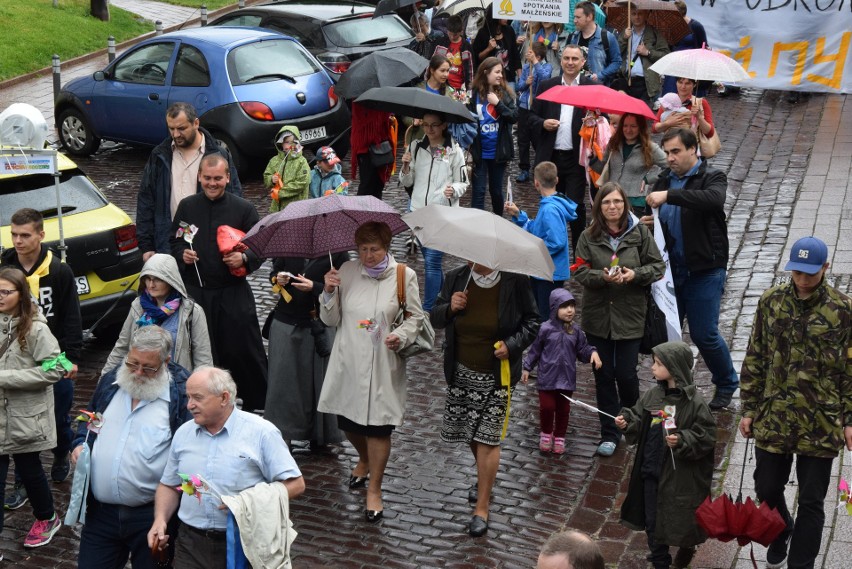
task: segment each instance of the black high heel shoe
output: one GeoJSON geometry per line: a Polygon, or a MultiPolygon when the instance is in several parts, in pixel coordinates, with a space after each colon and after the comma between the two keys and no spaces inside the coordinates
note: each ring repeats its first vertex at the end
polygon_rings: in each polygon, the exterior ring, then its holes
{"type": "Polygon", "coordinates": [[[365,487],[368,480],[368,475],[363,477],[354,475],[350,475],[348,484],[350,489],[353,489],[365,487]]]}
{"type": "Polygon", "coordinates": [[[370,523],[375,523],[379,521],[383,518],[383,510],[371,510],[367,509],[365,512],[365,516],[366,520],[370,523]]]}

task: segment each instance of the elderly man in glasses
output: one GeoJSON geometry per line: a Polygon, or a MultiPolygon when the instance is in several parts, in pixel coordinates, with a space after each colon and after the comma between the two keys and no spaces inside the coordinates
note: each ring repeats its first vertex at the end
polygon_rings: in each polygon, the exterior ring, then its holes
{"type": "Polygon", "coordinates": [[[172,436],[180,425],[192,418],[187,408],[186,383],[190,372],[170,361],[172,345],[171,335],[162,328],[153,325],[139,328],[132,337],[128,354],[124,362],[104,375],[98,384],[86,410],[103,414],[103,420],[99,432],[90,432],[86,438],[87,424],[80,424],[71,459],[76,462],[84,444],[89,444],[92,450],[90,484],[86,522],[82,531],[78,562],[79,569],[94,567],[123,567],[129,555],[133,569],[154,568],[154,562],[147,544],[147,532],[154,520],[154,495],[167,462],[172,436]]]}

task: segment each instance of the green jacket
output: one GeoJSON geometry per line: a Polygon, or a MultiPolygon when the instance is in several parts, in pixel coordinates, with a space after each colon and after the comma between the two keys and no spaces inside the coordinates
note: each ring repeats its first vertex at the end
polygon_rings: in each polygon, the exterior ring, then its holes
{"type": "Polygon", "coordinates": [[[645,530],[644,473],[649,469],[643,464],[653,413],[674,405],[675,430],[669,433],[681,435],[677,448],[671,449],[661,441],[656,441],[663,445],[658,480],[658,497],[656,505],[655,541],[669,546],[692,547],[705,541],[706,536],[695,520],[695,511],[710,493],[713,472],[716,423],[706,402],[694,384],[692,376],[693,358],[691,348],[683,342],[668,342],[654,347],[654,355],[659,358],[676,381],[677,390],[667,392],[660,383],[644,393],[635,406],[621,410],[621,414],[628,424],[625,434],[628,443],[638,445],[626,497],[621,510],[621,523],[637,531],[645,530]]]}
{"type": "MultiPolygon", "coordinates": [[[[650,69],[651,65],[670,52],[670,48],[664,36],[656,30],[653,26],[646,24],[642,38],[642,42],[649,51],[649,56],[638,56],[642,64],[644,73],[646,88],[649,97],[655,97],[659,95],[661,88],[661,80],[660,75],[650,69]]],[[[627,62],[624,67],[629,70],[630,53],[628,53],[628,39],[622,33],[618,37],[618,41],[623,61],[627,62]]]]}
{"type": "Polygon", "coordinates": [[[589,229],[585,230],[579,238],[575,253],[578,263],[583,259],[589,264],[581,263],[572,277],[584,286],[581,315],[583,329],[587,334],[615,340],[642,338],[647,305],[646,295],[649,285],[663,277],[665,264],[649,230],[631,214],[631,226],[614,247],[613,241],[606,232],[596,239],[591,238],[589,229]],[[606,283],[603,278],[603,270],[608,270],[614,251],[619,259],[618,265],[635,270],[635,278],[631,283],[619,285],[606,283]]]}
{"type": "Polygon", "coordinates": [[[825,279],[808,299],[797,298],[792,282],[766,290],[759,301],[747,352],[742,368],[740,381],[743,416],[753,419],[752,431],[757,447],[770,452],[788,454],[792,453],[825,458],[836,457],[844,442],[843,427],[852,425],[852,299],[826,284],[825,279]]]}
{"type": "MultiPolygon", "coordinates": [[[[291,202],[307,199],[309,191],[311,172],[308,162],[303,156],[301,151],[286,153],[281,149],[280,145],[276,144],[277,155],[270,160],[263,174],[264,185],[269,189],[273,189],[273,174],[278,173],[281,183],[277,201],[273,199],[270,208],[271,213],[282,210],[291,202]]],[[[300,138],[300,133],[297,127],[285,125],[276,134],[275,141],[284,132],[292,132],[298,142],[300,138]]]]}

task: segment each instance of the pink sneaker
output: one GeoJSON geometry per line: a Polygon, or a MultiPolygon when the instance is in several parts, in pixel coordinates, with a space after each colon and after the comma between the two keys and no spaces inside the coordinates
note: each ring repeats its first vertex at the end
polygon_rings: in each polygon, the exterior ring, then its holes
{"type": "Polygon", "coordinates": [[[34,548],[46,545],[51,541],[53,536],[60,529],[62,522],[55,513],[50,520],[38,520],[34,523],[25,539],[24,548],[34,548]]]}
{"type": "Polygon", "coordinates": [[[564,454],[565,450],[565,438],[554,438],[554,440],[552,452],[555,454],[564,454]]]}
{"type": "Polygon", "coordinates": [[[541,452],[551,452],[553,445],[553,436],[550,434],[542,432],[540,435],[540,442],[539,447],[541,452]]]}

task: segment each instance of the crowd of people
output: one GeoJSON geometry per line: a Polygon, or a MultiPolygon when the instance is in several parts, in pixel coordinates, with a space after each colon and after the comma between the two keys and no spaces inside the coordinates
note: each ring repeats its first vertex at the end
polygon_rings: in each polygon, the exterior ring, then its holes
{"type": "MultiPolygon", "coordinates": [[[[78,559],[81,568],[169,565],[210,569],[227,566],[229,515],[243,528],[245,557],[260,567],[290,550],[289,504],[307,485],[289,450],[293,440],[309,441],[313,449],[347,440],[357,452],[357,461],[341,482],[352,489],[364,489],[364,521],[375,524],[384,518],[382,485],[394,431],[404,423],[408,372],[400,351],[412,345],[427,320],[445,334],[443,357],[447,390],[440,439],[470,447],[477,474],[467,493],[472,510],[466,531],[475,538],[486,534],[512,393],[517,383],[535,381],[540,409],[539,451],[563,455],[579,362],[592,364],[600,423],[599,456],[612,457],[623,438],[638,448],[620,519],[630,528],[646,531],[652,566],[686,568],[705,535],[695,521],[695,509],[710,494],[716,429],[712,412],[729,407],[740,381],[718,323],[729,255],[725,205],[727,178],[702,153],[700,141],[715,134],[712,111],[693,78],[674,78],[673,90],[660,99],[655,122],[630,112],[618,118],[602,156],[587,161],[600,178],[590,184],[580,152],[584,110],[537,97],[555,85],[625,84],[629,93],[651,106],[661,92],[661,78],[648,68],[671,48],[637,9],[627,30],[606,30],[595,3],[579,2],[570,29],[531,21],[522,35],[507,21],[490,18],[470,44],[460,17],[449,17],[441,34],[420,14],[411,19],[418,33],[411,47],[430,60],[418,88],[464,101],[475,118],[472,126],[452,124],[437,110],[412,119],[353,104],[352,175],[360,177],[357,194],[380,197],[397,163],[376,159],[374,150],[400,122],[407,127],[397,173],[414,210],[435,204],[454,208],[471,188],[471,206],[505,216],[544,242],[556,268],[551,282],[468,262],[445,271],[442,251],[421,246],[425,270],[423,294],[415,271],[392,256],[390,226],[376,221],[362,223],[352,237],[354,255],[273,258],[269,282],[280,299],[261,328],[248,278],[265,260],[252,249],[222,251],[217,236],[222,227],[247,232],[260,221],[255,207],[245,199],[229,153],[202,127],[193,105],[175,102],[165,113],[170,136],[150,154],[138,193],[137,226],[144,263],[137,299],[109,356],[76,436],[67,421],[83,336],[72,274],[45,246],[41,214],[24,208],[11,217],[14,249],[4,254],[0,271],[0,309],[6,335],[0,347],[0,380],[8,427],[0,457],[0,476],[15,460],[16,483],[4,502],[13,510],[30,501],[36,519],[23,546],[45,546],[61,526],[39,458],[41,450],[53,450],[52,480],[65,481],[73,463],[91,479],[77,504],[86,514],[78,559]],[[637,366],[651,287],[668,268],[651,230],[657,222],[663,230],[679,316],[712,375],[714,394],[707,402],[693,383],[694,353],[685,342],[665,342],[653,348],[655,386],[640,394],[637,366]],[[534,218],[505,196],[505,175],[517,142],[521,184],[531,181],[541,198],[534,218]],[[260,537],[251,531],[260,513],[281,522],[260,537]],[[571,279],[581,292],[580,307],[565,283],[571,279]],[[404,297],[405,318],[395,323],[404,297]]],[[[793,279],[762,296],[743,371],[741,433],[757,443],[756,494],[783,515],[787,527],[769,548],[766,567],[809,567],[819,551],[832,460],[844,444],[852,450],[852,372],[850,300],[825,282],[828,253],[824,243],[810,236],[794,243],[788,266],[793,279]],[[796,520],[787,509],[783,489],[795,455],[802,491],[796,520]],[[791,335],[804,333],[810,343],[803,349],[791,335]]],[[[299,129],[285,125],[275,136],[276,153],[262,173],[273,213],[292,203],[349,191],[334,148],[320,148],[313,169],[302,152],[299,129]]],[[[603,567],[603,557],[587,536],[572,531],[550,537],[537,560],[539,568],[603,567]]],[[[696,42],[704,35],[699,22],[687,20],[696,42]]]]}

